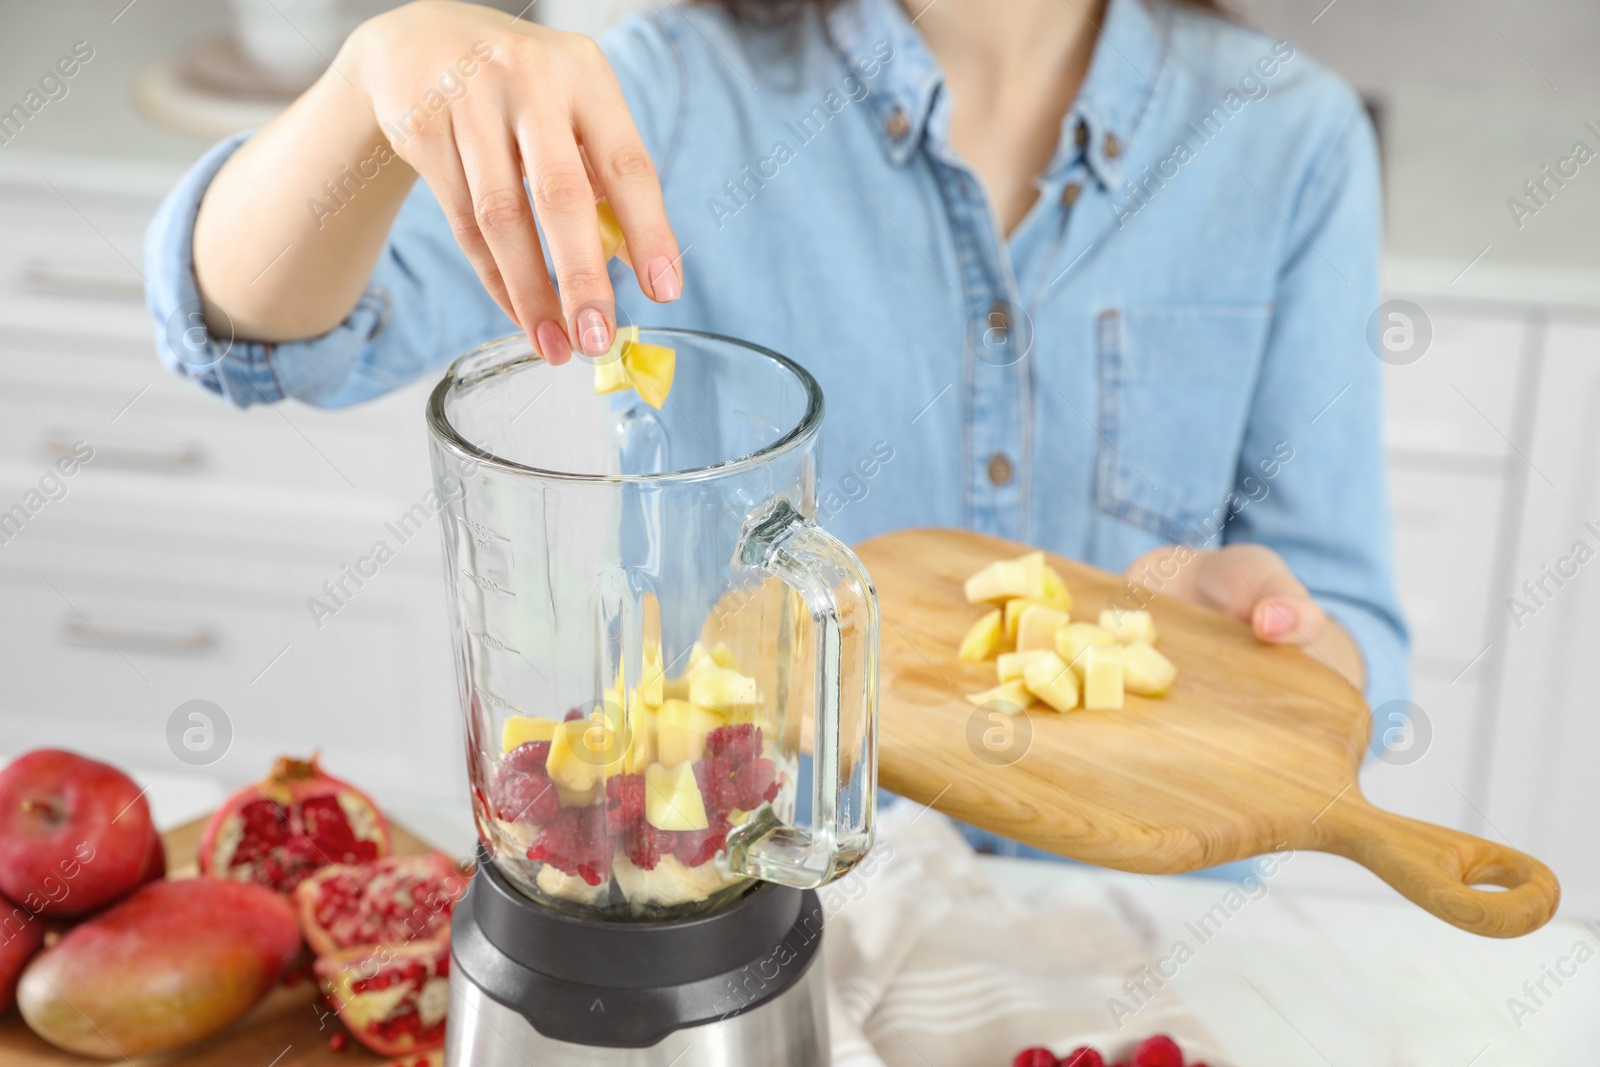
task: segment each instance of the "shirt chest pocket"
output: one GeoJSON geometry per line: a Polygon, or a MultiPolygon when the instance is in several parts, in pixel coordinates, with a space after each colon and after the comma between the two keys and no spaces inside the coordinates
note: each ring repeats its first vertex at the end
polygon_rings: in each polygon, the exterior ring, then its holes
{"type": "Polygon", "coordinates": [[[1272,306],[1164,306],[1102,311],[1098,321],[1099,417],[1101,430],[1095,480],[1096,505],[1103,511],[1174,542],[1199,543],[1216,524],[1210,520],[1236,481],[1244,433],[1271,318],[1272,306]]]}

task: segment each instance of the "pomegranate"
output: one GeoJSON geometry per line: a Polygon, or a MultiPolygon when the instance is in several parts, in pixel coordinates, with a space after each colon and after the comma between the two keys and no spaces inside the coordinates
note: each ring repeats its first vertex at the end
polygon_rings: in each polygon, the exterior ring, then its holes
{"type": "Polygon", "coordinates": [[[443,1044],[449,999],[450,950],[447,937],[430,941],[369,945],[339,951],[316,959],[315,970],[323,992],[351,1033],[365,1046],[382,1056],[401,1056],[439,1048],[443,1044]]]}
{"type": "Polygon", "coordinates": [[[19,905],[0,896],[0,1016],[8,1011],[14,1003],[17,983],[24,968],[42,946],[45,934],[44,921],[19,905]]]}
{"type": "Polygon", "coordinates": [[[26,1022],[39,1036],[65,1050],[89,1056],[118,1059],[181,1047],[229,1026],[272,989],[300,951],[300,935],[288,900],[265,888],[217,878],[201,877],[148,884],[101,914],[78,925],[34,959],[21,978],[16,1000],[26,1022]]]}
{"type": "Polygon", "coordinates": [[[454,905],[466,891],[469,882],[454,862],[441,852],[412,856],[391,856],[363,864],[326,866],[301,882],[294,893],[302,930],[311,949],[319,956],[358,946],[432,939],[446,935],[454,905]]]}
{"type": "Polygon", "coordinates": [[[115,767],[66,751],[46,749],[26,753],[0,771],[0,892],[35,914],[78,917],[110,903],[164,872],[164,860],[156,866],[151,858],[161,845],[140,787],[115,767]]]}
{"type": "Polygon", "coordinates": [[[362,863],[390,854],[391,838],[388,823],[372,800],[352,786],[323,772],[314,756],[309,760],[280,757],[268,777],[231,795],[213,815],[204,828],[199,849],[200,872],[263,885],[287,893],[316,870],[333,863],[362,863]]]}

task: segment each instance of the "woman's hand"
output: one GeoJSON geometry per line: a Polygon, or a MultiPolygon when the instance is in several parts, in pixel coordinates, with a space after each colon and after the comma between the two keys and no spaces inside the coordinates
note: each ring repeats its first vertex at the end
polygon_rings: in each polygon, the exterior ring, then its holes
{"type": "Polygon", "coordinates": [[[605,195],[619,220],[643,293],[657,302],[679,297],[678,247],[665,214],[659,182],[612,70],[593,39],[550,29],[475,5],[425,0],[380,15],[356,29],[337,64],[368,98],[373,119],[399,157],[430,185],[470,263],[501,308],[532,338],[549,363],[563,363],[572,354],[569,339],[586,353],[603,354],[611,345],[615,314],[594,202],[605,195]],[[546,271],[535,218],[547,239],[556,277],[554,286],[546,271]]]}
{"type": "Polygon", "coordinates": [[[1213,609],[1251,626],[1256,638],[1264,643],[1301,646],[1325,661],[1359,689],[1364,682],[1364,665],[1357,645],[1337,622],[1330,619],[1275,551],[1260,544],[1236,543],[1213,549],[1195,549],[1179,545],[1166,545],[1143,554],[1123,573],[1126,579],[1156,591],[1213,609]]]}

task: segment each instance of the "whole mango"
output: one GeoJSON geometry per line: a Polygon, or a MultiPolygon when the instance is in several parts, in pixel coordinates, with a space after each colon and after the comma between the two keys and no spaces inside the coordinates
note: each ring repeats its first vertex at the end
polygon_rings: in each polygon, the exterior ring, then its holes
{"type": "Polygon", "coordinates": [[[150,883],[93,919],[79,925],[34,960],[23,975],[17,991],[18,1007],[27,1023],[39,1036],[63,1049],[85,1055],[116,1059],[177,1048],[208,1036],[230,1025],[272,989],[299,952],[300,940],[295,914],[287,900],[270,889],[225,879],[199,878],[150,883]]]}

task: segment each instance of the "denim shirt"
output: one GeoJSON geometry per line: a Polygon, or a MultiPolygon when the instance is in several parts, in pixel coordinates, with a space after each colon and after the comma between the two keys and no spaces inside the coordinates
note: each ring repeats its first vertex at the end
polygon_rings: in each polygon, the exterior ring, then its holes
{"type": "MultiPolygon", "coordinates": [[[[827,403],[818,491],[820,521],[851,543],[895,527],[962,526],[1039,545],[1114,571],[1161,543],[1261,542],[1273,548],[1361,645],[1373,704],[1407,696],[1406,635],[1394,597],[1378,361],[1364,340],[1366,321],[1378,302],[1379,198],[1374,138],[1356,95],[1286,42],[1159,0],[1110,0],[1091,64],[1025,220],[1005,235],[976,175],[950,146],[951,97],[938,66],[896,0],[850,0],[779,29],[743,26],[716,7],[672,5],[624,24],[603,42],[658,170],[682,253],[683,299],[663,307],[644,300],[626,268],[613,263],[619,321],[713,330],[767,345],[803,363],[820,381],[827,403]]],[[[238,139],[215,147],[169,197],[149,232],[147,278],[164,361],[239,405],[293,398],[330,408],[361,402],[440,368],[473,345],[516,330],[478,283],[428,187],[418,182],[359,303],[346,322],[319,339],[271,345],[213,340],[210,358],[178,357],[166,326],[197,306],[190,240],[199,199],[238,139]]]]}

